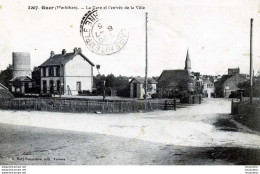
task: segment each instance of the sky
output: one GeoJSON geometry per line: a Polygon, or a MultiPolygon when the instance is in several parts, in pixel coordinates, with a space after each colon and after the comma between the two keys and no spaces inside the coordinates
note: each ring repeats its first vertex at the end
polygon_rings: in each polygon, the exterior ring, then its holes
{"type": "MultiPolygon", "coordinates": [[[[199,72],[205,75],[218,75],[227,74],[228,68],[235,68],[240,67],[241,73],[249,73],[250,23],[250,18],[254,18],[253,29],[253,61],[255,73],[260,72],[260,0],[210,0],[184,0],[186,1],[176,0],[148,1],[134,0],[102,0],[96,1],[92,0],[62,1],[34,1],[30,0],[24,1],[15,0],[11,2],[1,0],[0,5],[0,70],[5,69],[10,64],[12,64],[12,52],[30,52],[31,58],[31,67],[38,66],[50,57],[50,51],[60,54],[63,48],[72,53],[74,47],[81,47],[84,55],[90,59],[95,65],[100,64],[100,74],[110,74],[132,76],[144,76],[145,72],[145,12],[148,12],[148,76],[159,76],[164,69],[183,69],[185,65],[185,60],[187,49],[189,49],[192,71],[199,72]],[[88,10],[84,9],[76,10],[28,10],[28,6],[57,6],[63,6],[95,7],[114,6],[133,6],[135,9],[131,10],[97,10],[104,21],[113,23],[114,27],[125,29],[129,32],[128,40],[124,47],[119,51],[111,55],[99,55],[93,52],[87,47],[82,38],[79,31],[81,19],[88,10]],[[136,6],[142,6],[146,9],[137,9],[136,6]]],[[[95,68],[94,75],[98,73],[95,68]]]]}

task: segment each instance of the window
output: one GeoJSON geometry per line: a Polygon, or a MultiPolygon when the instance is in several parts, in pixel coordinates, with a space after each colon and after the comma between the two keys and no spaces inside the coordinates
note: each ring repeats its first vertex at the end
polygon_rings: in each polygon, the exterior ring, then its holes
{"type": "Polygon", "coordinates": [[[76,82],[76,89],[77,91],[81,91],[81,82],[76,82]]]}
{"type": "Polygon", "coordinates": [[[49,75],[50,77],[54,76],[53,69],[53,67],[50,67],[49,70],[49,75]]]}
{"type": "Polygon", "coordinates": [[[57,67],[56,70],[56,76],[60,76],[60,67],[57,67]]]}
{"type": "Polygon", "coordinates": [[[46,76],[46,68],[45,67],[41,69],[43,69],[43,75],[41,76],[46,76]]]}
{"type": "Polygon", "coordinates": [[[46,75],[44,76],[48,77],[49,75],[49,68],[46,67],[46,75]]]}

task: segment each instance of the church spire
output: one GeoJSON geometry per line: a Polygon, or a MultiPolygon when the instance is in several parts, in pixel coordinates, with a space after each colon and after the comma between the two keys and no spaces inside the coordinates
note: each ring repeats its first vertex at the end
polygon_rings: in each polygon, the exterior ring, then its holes
{"type": "Polygon", "coordinates": [[[187,50],[187,53],[185,63],[185,70],[188,70],[190,73],[191,69],[191,61],[189,55],[189,50],[187,50]]]}

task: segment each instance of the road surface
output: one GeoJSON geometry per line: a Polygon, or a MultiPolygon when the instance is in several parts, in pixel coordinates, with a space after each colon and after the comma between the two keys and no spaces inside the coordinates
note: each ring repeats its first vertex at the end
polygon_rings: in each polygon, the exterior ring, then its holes
{"type": "Polygon", "coordinates": [[[230,114],[230,100],[222,99],[205,99],[201,105],[179,105],[177,111],[158,111],[146,113],[112,114],[80,114],[26,111],[0,111],[0,165],[13,164],[19,165],[23,164],[28,165],[84,165],[101,164],[148,165],[152,164],[157,165],[233,165],[260,164],[260,134],[236,122],[230,114]]]}

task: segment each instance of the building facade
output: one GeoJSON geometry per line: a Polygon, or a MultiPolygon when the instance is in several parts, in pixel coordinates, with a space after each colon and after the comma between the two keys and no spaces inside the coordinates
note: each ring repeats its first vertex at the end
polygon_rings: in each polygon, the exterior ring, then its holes
{"type": "Polygon", "coordinates": [[[239,67],[237,68],[229,68],[228,71],[228,75],[231,75],[240,74],[240,68],[239,67]]]}
{"type": "MultiPolygon", "coordinates": [[[[161,97],[168,97],[175,94],[176,92],[185,91],[194,92],[196,89],[196,84],[197,86],[196,80],[198,73],[194,75],[191,71],[191,62],[189,54],[189,52],[187,49],[187,53],[185,61],[185,65],[184,69],[170,70],[163,70],[157,81],[158,81],[158,96],[161,97]]],[[[200,84],[198,81],[198,89],[200,85],[200,84]]]]}
{"type": "MultiPolygon", "coordinates": [[[[130,97],[133,98],[144,99],[145,93],[145,89],[144,84],[145,86],[145,78],[139,77],[135,77],[129,82],[130,88],[130,97]]],[[[148,79],[147,94],[147,98],[151,98],[152,96],[153,93],[154,95],[157,91],[157,81],[151,78],[148,79]]]]}
{"type": "Polygon", "coordinates": [[[237,73],[233,75],[226,79],[222,85],[222,89],[224,97],[224,98],[228,98],[231,94],[231,93],[236,91],[240,89],[238,86],[238,84],[244,82],[248,80],[248,79],[240,74],[237,73]]]}
{"type": "Polygon", "coordinates": [[[65,49],[62,50],[62,54],[56,54],[56,56],[52,50],[49,58],[42,64],[39,67],[41,71],[41,93],[46,94],[74,95],[77,95],[79,91],[87,90],[92,91],[93,85],[93,68],[94,64],[85,56],[82,53],[81,48],[74,48],[73,53],[66,53],[65,49]]]}
{"type": "Polygon", "coordinates": [[[214,83],[208,79],[204,79],[203,82],[203,97],[207,98],[211,98],[212,97],[212,93],[213,95],[215,91],[214,89],[215,89],[214,87],[214,83]]]}

